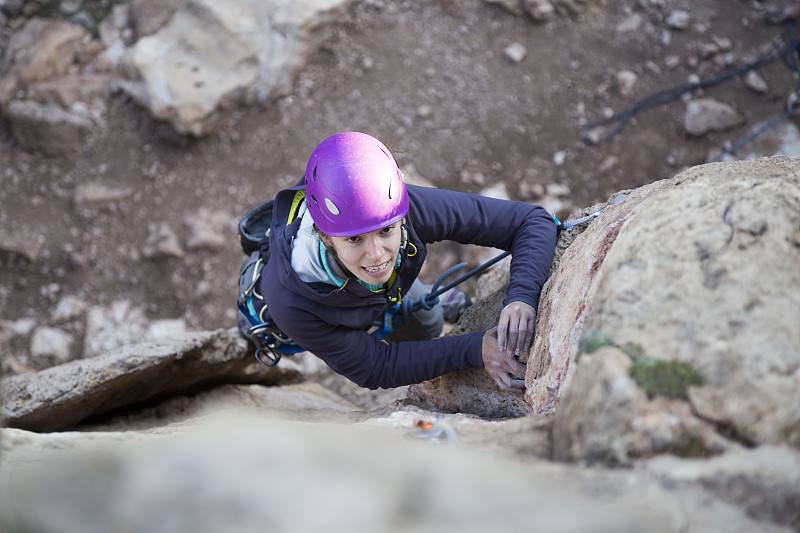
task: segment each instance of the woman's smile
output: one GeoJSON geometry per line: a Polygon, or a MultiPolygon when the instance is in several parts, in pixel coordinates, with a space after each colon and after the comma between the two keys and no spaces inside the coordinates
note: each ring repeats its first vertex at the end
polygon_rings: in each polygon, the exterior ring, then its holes
{"type": "Polygon", "coordinates": [[[374,275],[378,275],[384,272],[388,267],[390,262],[387,261],[377,266],[373,266],[363,267],[368,274],[374,275]]]}
{"type": "Polygon", "coordinates": [[[325,237],[326,245],[333,249],[338,260],[350,273],[366,283],[373,285],[380,285],[387,282],[390,278],[394,268],[401,243],[401,221],[386,227],[364,234],[348,237],[325,237]]]}

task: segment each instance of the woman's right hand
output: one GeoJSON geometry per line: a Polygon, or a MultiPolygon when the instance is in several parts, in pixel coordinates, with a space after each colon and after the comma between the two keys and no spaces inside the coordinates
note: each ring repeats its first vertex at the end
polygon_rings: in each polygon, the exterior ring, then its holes
{"type": "Polygon", "coordinates": [[[504,352],[499,349],[497,334],[497,326],[484,334],[482,344],[482,359],[486,370],[501,390],[508,392],[523,393],[525,389],[525,376],[526,366],[519,362],[513,355],[504,352]]]}

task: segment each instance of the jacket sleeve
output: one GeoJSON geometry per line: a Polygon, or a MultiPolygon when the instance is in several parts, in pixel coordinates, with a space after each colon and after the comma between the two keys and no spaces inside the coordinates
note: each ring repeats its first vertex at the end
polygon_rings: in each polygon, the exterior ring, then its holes
{"type": "Polygon", "coordinates": [[[483,332],[478,332],[423,341],[406,341],[398,343],[386,343],[364,331],[330,324],[301,308],[284,308],[278,316],[273,316],[277,325],[299,345],[321,359],[335,372],[346,377],[358,385],[369,389],[390,388],[419,383],[458,370],[483,367],[481,347],[483,332]]]}
{"type": "Polygon", "coordinates": [[[504,303],[521,301],[537,308],[542,287],[548,276],[554,253],[556,241],[556,226],[553,218],[544,208],[523,202],[494,199],[478,195],[409,185],[408,189],[413,208],[411,218],[412,228],[425,244],[445,240],[497,248],[512,252],[510,278],[504,303]]]}

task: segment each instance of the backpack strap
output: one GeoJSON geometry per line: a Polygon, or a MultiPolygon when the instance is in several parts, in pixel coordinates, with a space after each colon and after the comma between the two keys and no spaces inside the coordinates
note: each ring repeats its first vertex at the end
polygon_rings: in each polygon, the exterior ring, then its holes
{"type": "Polygon", "coordinates": [[[306,195],[305,190],[300,190],[296,192],[291,205],[288,219],[286,225],[290,225],[294,221],[298,214],[299,209],[306,195]]]}

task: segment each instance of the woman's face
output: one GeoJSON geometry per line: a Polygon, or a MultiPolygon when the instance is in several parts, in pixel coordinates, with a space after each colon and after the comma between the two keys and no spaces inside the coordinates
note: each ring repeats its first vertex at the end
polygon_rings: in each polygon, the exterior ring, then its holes
{"type": "Polygon", "coordinates": [[[363,234],[349,237],[339,237],[323,236],[324,244],[334,249],[340,263],[354,275],[364,282],[374,285],[380,285],[388,281],[394,269],[401,243],[402,235],[401,222],[399,221],[394,224],[378,230],[363,234]]]}

